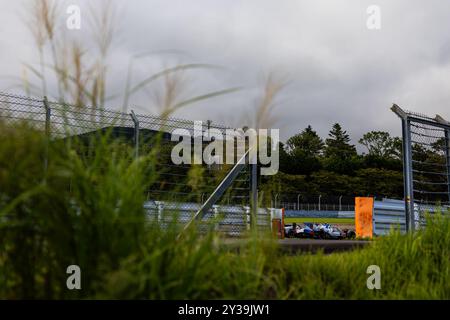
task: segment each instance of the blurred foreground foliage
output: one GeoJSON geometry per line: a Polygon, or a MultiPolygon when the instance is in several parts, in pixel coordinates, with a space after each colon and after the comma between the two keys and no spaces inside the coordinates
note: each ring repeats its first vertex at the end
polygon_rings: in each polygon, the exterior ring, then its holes
{"type": "Polygon", "coordinates": [[[107,142],[97,143],[89,160],[75,151],[75,143],[66,140],[47,142],[45,136],[25,124],[9,127],[0,122],[0,299],[82,299],[93,298],[150,299],[368,299],[376,298],[413,299],[450,299],[450,221],[440,216],[429,220],[427,228],[414,234],[404,235],[394,232],[389,236],[377,239],[367,248],[353,252],[327,255],[319,254],[283,255],[268,235],[252,235],[236,250],[224,245],[224,240],[213,232],[199,235],[194,228],[177,240],[179,228],[175,223],[164,230],[157,224],[147,219],[142,205],[145,200],[144,189],[157,173],[151,170],[154,159],[151,155],[134,159],[132,150],[126,151],[126,146],[107,142]],[[368,265],[378,265],[381,269],[382,290],[368,290],[366,284],[368,276],[366,272],[368,265]],[[81,267],[81,290],[68,290],[66,268],[73,263],[81,267]],[[44,170],[45,151],[48,150],[48,169],[44,170]]]}

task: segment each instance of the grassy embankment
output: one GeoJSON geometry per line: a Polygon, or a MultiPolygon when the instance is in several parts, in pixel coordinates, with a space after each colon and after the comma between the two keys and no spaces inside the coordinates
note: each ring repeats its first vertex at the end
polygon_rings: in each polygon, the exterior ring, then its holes
{"type": "Polygon", "coordinates": [[[13,128],[0,124],[0,298],[64,298],[217,299],[227,298],[244,299],[450,299],[450,220],[439,217],[429,221],[429,227],[415,234],[404,235],[394,232],[389,236],[376,239],[370,247],[358,251],[328,255],[324,254],[289,256],[279,253],[275,242],[258,240],[262,235],[249,235],[250,239],[238,252],[231,252],[219,245],[221,240],[215,232],[199,237],[194,227],[177,240],[179,228],[174,224],[167,230],[161,230],[157,223],[147,222],[142,204],[145,200],[143,189],[157,176],[150,165],[157,158],[144,155],[134,161],[131,150],[123,156],[122,146],[111,143],[98,143],[89,161],[73,151],[74,145],[52,142],[49,147],[49,163],[47,171],[42,170],[46,144],[45,137],[22,124],[13,128]],[[69,291],[66,287],[66,267],[73,264],[79,265],[82,271],[82,290],[69,291]],[[378,265],[381,269],[381,290],[369,290],[365,284],[369,275],[365,272],[370,265],[378,265]]]}

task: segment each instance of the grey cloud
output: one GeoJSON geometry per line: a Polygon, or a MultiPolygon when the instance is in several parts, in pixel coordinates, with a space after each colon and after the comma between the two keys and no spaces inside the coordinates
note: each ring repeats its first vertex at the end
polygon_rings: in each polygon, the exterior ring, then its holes
{"type": "MultiPolygon", "coordinates": [[[[389,109],[392,102],[423,113],[439,113],[450,119],[448,103],[450,96],[450,38],[448,31],[450,16],[450,2],[435,0],[428,1],[386,0],[369,1],[295,0],[277,1],[269,0],[237,1],[183,0],[133,0],[118,3],[121,7],[120,36],[111,55],[111,74],[110,89],[120,92],[128,60],[133,54],[150,50],[177,49],[187,53],[179,56],[159,55],[152,59],[143,59],[136,68],[136,80],[172,61],[199,62],[218,64],[227,68],[223,71],[187,73],[195,94],[235,86],[246,86],[244,91],[228,96],[215,99],[180,111],[177,115],[181,117],[242,124],[248,121],[242,114],[249,114],[261,93],[262,78],[271,71],[276,71],[290,79],[276,113],[283,140],[310,124],[324,137],[333,122],[341,122],[356,141],[366,130],[386,130],[398,135],[400,131],[399,121],[389,109]],[[382,15],[382,28],[378,31],[369,31],[366,27],[366,8],[372,4],[380,5],[382,15]]],[[[14,30],[0,26],[0,65],[3,75],[20,74],[20,60],[34,59],[30,39],[17,16],[20,4],[2,0],[0,19],[8,21],[14,30]]],[[[142,92],[132,100],[133,105],[151,106],[151,98],[142,92]]],[[[0,84],[2,88],[8,87],[7,79],[1,79],[0,84]]],[[[83,31],[82,38],[90,35],[87,27],[83,31]]],[[[85,6],[87,1],[73,1],[85,6]]],[[[121,105],[118,99],[110,105],[121,105]]]]}

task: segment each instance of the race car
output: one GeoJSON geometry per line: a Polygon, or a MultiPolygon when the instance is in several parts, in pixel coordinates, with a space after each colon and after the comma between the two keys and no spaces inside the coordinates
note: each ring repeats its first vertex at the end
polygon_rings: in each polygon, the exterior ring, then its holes
{"type": "Polygon", "coordinates": [[[285,225],[284,229],[285,231],[285,237],[290,238],[313,238],[314,236],[314,232],[312,228],[310,228],[306,223],[302,226],[300,226],[295,223],[291,224],[293,225],[285,225]]]}
{"type": "Polygon", "coordinates": [[[322,238],[323,239],[352,239],[356,237],[356,234],[354,230],[347,229],[343,230],[335,226],[326,223],[319,226],[318,236],[322,238]]]}
{"type": "Polygon", "coordinates": [[[285,226],[285,233],[287,237],[292,238],[303,238],[326,239],[353,239],[357,236],[354,230],[348,229],[341,230],[341,229],[328,223],[318,224],[320,223],[305,222],[303,226],[301,227],[295,223],[285,226]]]}
{"type": "Polygon", "coordinates": [[[304,224],[304,225],[299,231],[299,236],[302,238],[314,238],[315,233],[313,229],[314,228],[312,228],[306,224],[304,224]]]}
{"type": "Polygon", "coordinates": [[[321,235],[326,239],[343,239],[344,237],[343,233],[339,228],[331,226],[330,224],[324,224],[321,229],[322,231],[321,235]]]}
{"type": "Polygon", "coordinates": [[[356,232],[353,230],[349,229],[345,229],[343,230],[344,236],[344,238],[349,239],[355,239],[356,237],[356,232]]]}
{"type": "Polygon", "coordinates": [[[337,227],[327,223],[320,224],[316,223],[307,222],[300,226],[295,223],[289,225],[285,225],[285,236],[289,238],[303,238],[326,239],[352,239],[356,237],[356,234],[354,230],[348,229],[341,230],[341,229],[337,227]]]}
{"type": "Polygon", "coordinates": [[[284,225],[284,233],[286,238],[292,238],[296,237],[297,229],[297,227],[295,223],[293,224],[288,224],[284,225]]]}

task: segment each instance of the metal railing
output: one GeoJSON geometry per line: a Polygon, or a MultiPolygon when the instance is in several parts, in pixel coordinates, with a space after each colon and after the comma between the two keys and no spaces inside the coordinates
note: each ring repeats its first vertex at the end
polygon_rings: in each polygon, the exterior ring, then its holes
{"type": "MultiPolygon", "coordinates": [[[[130,113],[125,113],[103,108],[73,105],[61,102],[48,101],[45,97],[40,99],[0,92],[0,120],[10,126],[20,125],[21,122],[26,122],[29,127],[44,132],[48,137],[50,142],[57,140],[69,140],[75,138],[85,142],[77,145],[77,151],[87,156],[95,146],[96,140],[91,138],[107,132],[111,138],[125,142],[133,151],[134,158],[149,153],[159,140],[160,151],[155,169],[158,174],[158,179],[150,184],[146,191],[147,199],[157,201],[164,201],[198,203],[203,203],[209,198],[220,184],[222,177],[233,167],[229,165],[214,166],[187,164],[174,164],[170,159],[170,150],[178,141],[172,142],[172,132],[176,129],[183,129],[190,133],[191,137],[213,128],[223,133],[227,130],[235,130],[225,126],[216,124],[209,120],[202,122],[201,126],[193,121],[145,114],[136,114],[132,109],[130,113]],[[189,174],[194,167],[202,169],[202,179],[193,186],[189,174]]],[[[236,176],[227,183],[227,190],[222,190],[220,199],[214,199],[214,204],[250,206],[251,199],[251,176],[250,165],[245,164],[236,176]]],[[[48,161],[47,156],[44,160],[44,167],[47,167],[48,161]]]]}
{"type": "Polygon", "coordinates": [[[406,229],[412,231],[424,223],[424,215],[430,207],[449,207],[450,201],[450,123],[437,114],[434,118],[422,114],[406,111],[394,104],[392,109],[402,120],[403,153],[404,173],[406,224],[406,229]]]}
{"type": "MultiPolygon", "coordinates": [[[[354,210],[355,198],[351,196],[337,195],[339,196],[316,194],[308,194],[300,192],[296,193],[276,193],[263,196],[266,198],[270,196],[270,201],[271,207],[284,208],[288,210],[324,211],[345,211],[354,210]]],[[[262,199],[263,201],[268,199],[262,199]]]]}
{"type": "Polygon", "coordinates": [[[374,235],[384,235],[389,233],[394,228],[398,229],[403,232],[407,231],[406,230],[406,225],[405,208],[404,201],[400,200],[395,200],[385,199],[382,201],[374,201],[373,224],[373,231],[374,235]]]}
{"type": "Polygon", "coordinates": [[[355,207],[355,205],[347,204],[335,204],[323,203],[319,205],[318,203],[297,203],[285,202],[281,202],[280,201],[279,206],[286,209],[286,210],[307,211],[354,211],[355,207]]]}
{"type": "MultiPolygon", "coordinates": [[[[272,209],[263,208],[259,208],[256,215],[252,215],[249,206],[241,206],[213,205],[197,222],[199,231],[213,230],[221,233],[227,236],[233,237],[237,237],[242,235],[246,232],[250,230],[252,225],[256,226],[260,230],[268,231],[271,227],[270,218],[272,209]]],[[[144,204],[149,220],[156,220],[164,229],[169,224],[173,223],[174,218],[179,225],[184,226],[188,224],[201,207],[199,203],[185,203],[157,201],[149,201],[144,204]]]]}

